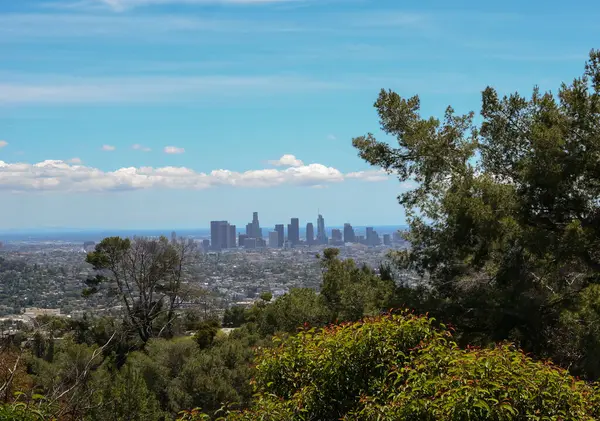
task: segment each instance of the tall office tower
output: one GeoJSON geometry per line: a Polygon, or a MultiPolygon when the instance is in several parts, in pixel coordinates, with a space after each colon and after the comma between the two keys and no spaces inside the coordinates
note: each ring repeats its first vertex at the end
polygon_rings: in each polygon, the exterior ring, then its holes
{"type": "Polygon", "coordinates": [[[306,241],[307,245],[313,245],[314,243],[314,228],[313,224],[309,222],[306,226],[306,241]]]}
{"type": "Polygon", "coordinates": [[[284,230],[284,225],[282,224],[279,224],[275,225],[275,230],[278,234],[278,247],[283,247],[285,239],[284,230]]]}
{"type": "Polygon", "coordinates": [[[390,234],[384,234],[383,237],[383,241],[384,245],[389,246],[391,246],[391,238],[390,234]]]}
{"type": "Polygon", "coordinates": [[[339,244],[343,242],[343,240],[342,231],[338,229],[333,229],[332,232],[332,244],[339,244]]]}
{"type": "Polygon", "coordinates": [[[373,237],[374,231],[373,227],[367,227],[366,230],[366,244],[370,246],[373,245],[373,237]]]}
{"type": "Polygon", "coordinates": [[[291,218],[291,223],[288,227],[288,239],[292,245],[296,245],[299,244],[300,240],[299,231],[299,219],[297,218],[291,218]]]}
{"type": "Polygon", "coordinates": [[[211,221],[211,246],[212,250],[218,251],[224,248],[227,248],[227,240],[229,232],[228,229],[228,225],[229,225],[227,221],[211,221]]]}
{"type": "Polygon", "coordinates": [[[259,248],[263,248],[267,246],[267,241],[263,238],[257,238],[256,241],[256,247],[259,248]]]}
{"type": "Polygon", "coordinates": [[[252,238],[253,236],[253,228],[252,223],[248,223],[246,226],[246,235],[248,238],[252,238]]]}
{"type": "Polygon", "coordinates": [[[252,234],[254,238],[262,238],[262,231],[260,227],[258,216],[258,212],[253,212],[253,216],[252,225],[253,230],[252,234]]]}
{"type": "Polygon", "coordinates": [[[349,223],[345,223],[344,225],[344,229],[343,233],[344,239],[343,241],[346,243],[352,243],[356,242],[356,236],[353,228],[351,224],[349,223]]]}
{"type": "Polygon", "coordinates": [[[236,225],[228,225],[228,227],[227,248],[236,248],[236,233],[237,235],[236,229],[236,225]]]}
{"type": "Polygon", "coordinates": [[[325,229],[325,224],[323,216],[320,214],[318,215],[317,226],[317,240],[319,244],[323,244],[324,245],[328,244],[328,240],[327,235],[325,229]]]}
{"type": "Polygon", "coordinates": [[[245,240],[246,238],[250,238],[247,235],[243,234],[239,234],[238,239],[238,247],[240,247],[240,248],[244,246],[245,240]]]}
{"type": "Polygon", "coordinates": [[[366,244],[370,246],[375,246],[380,245],[381,242],[378,233],[374,231],[372,227],[367,227],[366,236],[366,244]]]}
{"type": "Polygon", "coordinates": [[[404,242],[403,241],[402,235],[400,231],[397,231],[393,233],[393,242],[398,243],[404,242]]]}
{"type": "Polygon", "coordinates": [[[210,240],[206,239],[205,238],[202,242],[202,248],[204,252],[208,252],[210,248],[210,240]]]}
{"type": "Polygon", "coordinates": [[[177,239],[176,232],[174,231],[172,231],[171,236],[171,241],[172,243],[176,243],[177,239]]]}
{"type": "Polygon", "coordinates": [[[279,246],[279,233],[276,231],[271,231],[273,232],[269,232],[268,241],[269,239],[269,244],[268,244],[270,248],[278,248],[279,246]]]}
{"type": "Polygon", "coordinates": [[[226,221],[222,221],[219,226],[219,249],[224,249],[228,248],[229,227],[229,223],[226,221]]]}

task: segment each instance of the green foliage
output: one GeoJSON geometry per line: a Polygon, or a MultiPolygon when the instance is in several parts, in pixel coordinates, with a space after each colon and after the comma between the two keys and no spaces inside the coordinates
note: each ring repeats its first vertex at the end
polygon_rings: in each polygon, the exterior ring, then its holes
{"type": "Polygon", "coordinates": [[[247,321],[246,308],[242,306],[234,306],[225,310],[222,323],[223,327],[234,328],[239,327],[247,321]]]}
{"type": "Polygon", "coordinates": [[[258,395],[252,409],[243,412],[229,411],[223,420],[380,420],[384,419],[433,421],[468,420],[593,420],[600,416],[600,393],[596,387],[574,378],[565,371],[547,362],[534,361],[510,344],[499,345],[492,348],[475,348],[461,349],[453,343],[450,333],[443,328],[434,328],[434,320],[405,313],[371,318],[363,321],[304,331],[283,341],[277,340],[280,346],[263,350],[258,358],[255,384],[258,395]]]}
{"type": "MultiPolygon", "coordinates": [[[[382,90],[375,104],[383,131],[397,139],[397,147],[378,141],[370,134],[352,140],[360,156],[368,162],[398,176],[400,181],[415,183],[415,188],[400,195],[400,202],[404,207],[411,227],[407,237],[413,247],[399,256],[400,269],[416,271],[426,279],[430,302],[420,307],[457,326],[461,343],[490,343],[508,338],[538,355],[550,355],[565,366],[579,367],[581,372],[595,378],[600,374],[590,360],[585,347],[563,352],[563,342],[553,340],[563,332],[559,320],[569,318],[562,311],[580,312],[571,305],[583,302],[578,296],[590,285],[600,281],[600,133],[600,52],[593,50],[582,76],[560,87],[556,95],[541,92],[536,88],[528,99],[518,94],[502,97],[492,88],[483,90],[480,126],[474,124],[474,114],[458,115],[449,106],[443,119],[421,117],[419,97],[403,98],[395,92],[382,90]]],[[[571,319],[588,332],[593,319],[571,319]]],[[[584,310],[580,315],[593,316],[584,310]]]]}
{"type": "Polygon", "coordinates": [[[274,295],[270,292],[262,292],[260,295],[260,299],[266,302],[270,302],[272,300],[273,296],[274,295]]]}
{"type": "Polygon", "coordinates": [[[212,345],[213,341],[219,330],[220,321],[214,320],[209,320],[203,322],[198,325],[196,333],[194,335],[194,339],[200,349],[204,349],[209,347],[212,345]]]}
{"type": "Polygon", "coordinates": [[[141,374],[131,364],[127,364],[118,371],[112,372],[105,370],[98,373],[96,383],[99,392],[94,394],[94,402],[85,420],[94,421],[112,420],[117,421],[159,421],[165,418],[154,395],[149,391],[141,374]]]}

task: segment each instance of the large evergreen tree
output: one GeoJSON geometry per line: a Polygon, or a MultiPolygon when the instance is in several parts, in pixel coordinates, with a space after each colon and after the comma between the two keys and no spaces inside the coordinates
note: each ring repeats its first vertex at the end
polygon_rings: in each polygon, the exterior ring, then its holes
{"type": "MultiPolygon", "coordinates": [[[[411,250],[399,257],[400,265],[426,275],[433,294],[439,301],[433,309],[458,325],[465,341],[514,340],[540,355],[547,352],[585,370],[585,354],[576,350],[564,352],[564,343],[559,343],[560,351],[552,346],[553,338],[566,327],[560,325],[561,313],[578,302],[580,294],[600,279],[600,51],[592,50],[583,75],[569,84],[563,84],[556,93],[541,92],[536,87],[528,98],[518,94],[502,97],[490,86],[482,92],[481,123],[475,124],[474,113],[458,116],[449,106],[443,119],[421,117],[419,97],[404,98],[395,92],[382,90],[375,104],[383,131],[397,139],[398,146],[376,140],[371,133],[352,141],[362,158],[405,181],[417,182],[416,188],[402,194],[398,199],[406,209],[410,230],[411,250]]],[[[590,324],[586,319],[575,323],[590,324]]]]}

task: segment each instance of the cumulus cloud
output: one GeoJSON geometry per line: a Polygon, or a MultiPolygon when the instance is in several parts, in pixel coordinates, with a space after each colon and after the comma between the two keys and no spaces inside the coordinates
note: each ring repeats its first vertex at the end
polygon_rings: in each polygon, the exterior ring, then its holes
{"type": "Polygon", "coordinates": [[[164,148],[164,152],[167,154],[181,154],[185,152],[185,149],[183,148],[172,146],[167,146],[164,148]]]}
{"type": "Polygon", "coordinates": [[[103,145],[101,149],[104,151],[113,151],[117,148],[116,147],[111,145],[105,145],[107,144],[103,145]]]}
{"type": "Polygon", "coordinates": [[[121,168],[114,171],[103,171],[99,169],[82,165],[73,165],[67,162],[58,160],[47,160],[36,164],[22,163],[7,163],[0,160],[0,190],[17,191],[53,191],[86,192],[116,191],[150,189],[175,189],[198,190],[222,186],[249,188],[273,187],[283,185],[311,186],[342,182],[345,178],[344,174],[334,168],[319,164],[313,164],[283,169],[263,169],[241,172],[219,169],[206,173],[183,167],[133,167],[121,168]]]}
{"type": "Polygon", "coordinates": [[[293,155],[289,154],[284,154],[282,157],[277,160],[272,160],[268,161],[269,164],[280,167],[300,167],[304,166],[304,163],[293,155]]]}
{"type": "Polygon", "coordinates": [[[143,146],[144,145],[138,144],[134,144],[133,146],[132,144],[132,149],[141,151],[146,152],[150,152],[151,150],[151,148],[143,146]]]}
{"type": "Polygon", "coordinates": [[[8,144],[8,142],[3,140],[0,140],[0,148],[6,147],[8,144]]]}
{"type": "Polygon", "coordinates": [[[67,161],[68,163],[73,164],[79,165],[82,164],[82,160],[80,158],[74,157],[76,158],[72,158],[67,161]]]}

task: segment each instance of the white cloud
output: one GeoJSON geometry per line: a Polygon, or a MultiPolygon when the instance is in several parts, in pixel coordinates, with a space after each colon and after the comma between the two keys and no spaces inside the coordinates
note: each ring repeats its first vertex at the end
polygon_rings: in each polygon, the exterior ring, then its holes
{"type": "Polygon", "coordinates": [[[115,146],[104,144],[106,145],[103,145],[101,149],[104,151],[113,151],[117,148],[115,146]]]}
{"type": "Polygon", "coordinates": [[[134,144],[133,146],[132,144],[132,149],[141,151],[146,152],[150,152],[151,150],[151,148],[143,146],[144,145],[138,144],[134,144]]]}
{"type": "Polygon", "coordinates": [[[384,181],[390,179],[390,176],[383,170],[367,170],[365,171],[361,171],[348,173],[345,177],[352,179],[358,179],[366,181],[374,182],[379,181],[384,181]]]}
{"type": "Polygon", "coordinates": [[[335,140],[338,138],[335,135],[331,134],[330,133],[327,137],[328,140],[335,140]]]}
{"type": "Polygon", "coordinates": [[[74,157],[76,158],[69,159],[67,162],[71,164],[74,164],[78,165],[82,164],[82,160],[80,158],[74,157]]]}
{"type": "Polygon", "coordinates": [[[344,181],[345,177],[339,170],[319,164],[313,164],[283,169],[261,169],[242,172],[219,169],[206,173],[183,167],[163,167],[159,168],[147,167],[133,167],[121,168],[114,171],[103,171],[99,169],[82,165],[74,165],[58,160],[47,160],[36,164],[22,163],[7,163],[0,160],[0,190],[17,191],[46,191],[91,192],[134,190],[145,189],[177,189],[198,190],[222,186],[249,188],[264,188],[282,185],[315,186],[344,181]]]}
{"type": "Polygon", "coordinates": [[[304,163],[293,155],[289,154],[284,154],[282,157],[277,160],[272,160],[268,161],[268,163],[275,166],[286,167],[300,167],[304,166],[304,163]]]}
{"type": "Polygon", "coordinates": [[[0,140],[0,148],[6,147],[8,144],[8,142],[3,140],[0,140]]]}
{"type": "Polygon", "coordinates": [[[172,146],[167,146],[164,148],[164,152],[167,154],[181,154],[185,152],[185,149],[183,148],[172,146]]]}

